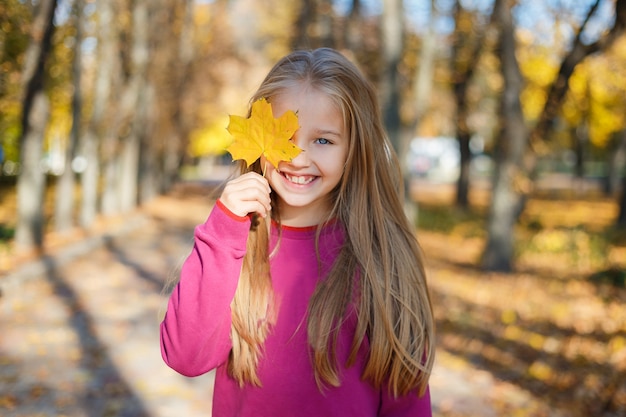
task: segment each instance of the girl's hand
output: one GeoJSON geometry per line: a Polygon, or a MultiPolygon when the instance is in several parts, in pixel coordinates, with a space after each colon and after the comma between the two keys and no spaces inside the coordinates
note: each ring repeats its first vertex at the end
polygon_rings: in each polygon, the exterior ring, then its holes
{"type": "Polygon", "coordinates": [[[227,183],[219,199],[231,212],[241,217],[243,217],[251,213],[256,213],[265,218],[271,209],[271,202],[270,195],[271,189],[267,179],[258,174],[253,172],[249,172],[227,183]]]}

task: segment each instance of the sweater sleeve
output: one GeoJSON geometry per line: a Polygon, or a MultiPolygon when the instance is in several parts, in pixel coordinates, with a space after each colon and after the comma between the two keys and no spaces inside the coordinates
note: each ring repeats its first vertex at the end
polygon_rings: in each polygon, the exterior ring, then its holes
{"type": "Polygon", "coordinates": [[[230,336],[231,324],[231,312],[230,305],[236,290],[250,226],[249,217],[237,217],[218,201],[205,223],[196,227],[194,234],[194,247],[183,264],[179,281],[169,299],[166,314],[160,326],[160,340],[162,357],[166,364],[176,371],[186,376],[197,376],[212,370],[226,361],[232,345],[230,336]]]}
{"type": "Polygon", "coordinates": [[[430,391],[428,387],[425,392],[421,397],[416,393],[410,393],[404,396],[397,398],[395,398],[389,394],[388,390],[383,388],[381,391],[382,402],[381,400],[381,408],[378,414],[381,417],[432,417],[432,411],[430,395],[430,391]]]}

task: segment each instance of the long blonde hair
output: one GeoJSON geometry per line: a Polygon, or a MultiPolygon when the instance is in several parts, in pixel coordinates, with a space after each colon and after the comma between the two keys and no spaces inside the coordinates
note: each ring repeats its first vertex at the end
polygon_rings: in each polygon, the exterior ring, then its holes
{"type": "MultiPolygon", "coordinates": [[[[352,304],[357,314],[357,324],[348,361],[345,366],[352,365],[365,338],[369,339],[370,351],[362,377],[378,388],[387,383],[392,395],[403,395],[417,388],[421,394],[425,391],[434,361],[434,321],[421,252],[412,227],[403,210],[402,179],[398,158],[392,149],[382,125],[378,102],[374,89],[354,64],[338,52],[326,47],[312,51],[299,51],[286,56],[275,65],[252,98],[251,103],[263,97],[269,100],[280,91],[300,83],[304,83],[329,95],[341,110],[350,135],[349,148],[344,174],[331,199],[334,204],[326,219],[338,218],[345,228],[346,238],[328,277],[321,279],[310,301],[307,328],[317,382],[320,387],[341,385],[341,373],[333,348],[336,343],[342,321],[352,304]]],[[[233,347],[229,363],[230,374],[242,384],[246,382],[261,385],[255,370],[276,312],[273,301],[269,263],[268,225],[255,219],[251,228],[239,283],[232,305],[232,333],[233,347]]],[[[241,172],[252,170],[261,173],[261,166],[257,163],[248,168],[241,166],[241,172]]],[[[273,200],[272,217],[279,223],[278,204],[273,200]]]]}

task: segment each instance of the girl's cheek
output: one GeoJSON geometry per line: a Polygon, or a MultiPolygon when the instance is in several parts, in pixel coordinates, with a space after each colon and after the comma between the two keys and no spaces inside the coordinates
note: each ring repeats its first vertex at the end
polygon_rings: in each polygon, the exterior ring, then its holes
{"type": "Polygon", "coordinates": [[[266,170],[266,174],[265,176],[272,190],[275,189],[275,182],[279,180],[280,172],[281,171],[270,164],[268,164],[268,166],[266,170]]]}

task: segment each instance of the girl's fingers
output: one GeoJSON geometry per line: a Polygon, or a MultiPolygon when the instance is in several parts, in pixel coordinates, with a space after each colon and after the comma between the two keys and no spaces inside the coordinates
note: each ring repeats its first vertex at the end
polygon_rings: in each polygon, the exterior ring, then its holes
{"type": "Polygon", "coordinates": [[[250,213],[256,212],[265,217],[271,209],[270,189],[269,184],[266,179],[255,173],[247,173],[227,183],[220,197],[220,201],[233,213],[243,217],[250,213]]]}
{"type": "Polygon", "coordinates": [[[265,205],[260,203],[256,201],[249,201],[240,203],[238,207],[239,207],[238,212],[233,212],[241,217],[245,216],[251,213],[258,213],[261,217],[265,218],[269,213],[269,209],[265,205]]]}

